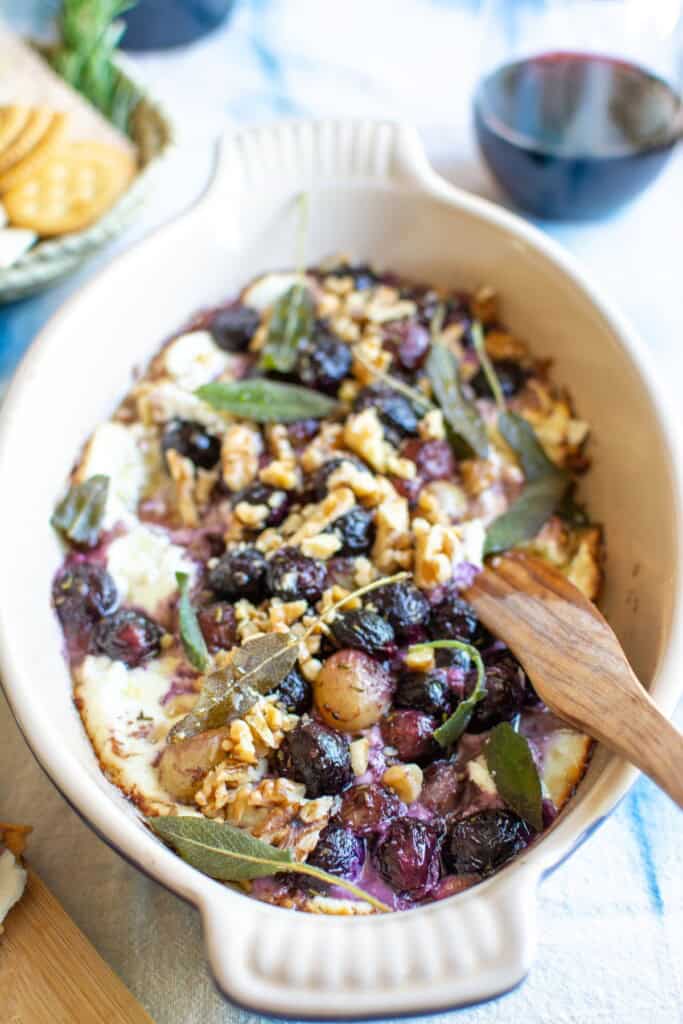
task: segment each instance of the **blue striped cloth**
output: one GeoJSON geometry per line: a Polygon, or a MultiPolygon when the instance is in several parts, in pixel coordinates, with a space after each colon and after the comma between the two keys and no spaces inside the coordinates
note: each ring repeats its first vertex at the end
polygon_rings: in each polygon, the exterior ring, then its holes
{"type": "MultiPolygon", "coordinates": [[[[476,4],[429,0],[346,0],[340,5],[321,4],[319,0],[243,0],[230,26],[187,50],[135,59],[136,71],[176,110],[182,143],[144,219],[114,250],[185,207],[201,190],[209,172],[212,140],[226,120],[251,121],[281,116],[346,113],[406,117],[419,122],[435,165],[462,184],[488,194],[494,191],[473,150],[468,131],[469,98],[480,60],[476,4]]],[[[542,886],[539,959],[523,987],[501,1000],[462,1012],[460,1019],[481,1024],[501,1021],[532,1024],[672,1024],[683,1019],[683,887],[681,867],[682,819],[669,800],[643,779],[603,827],[542,886]]],[[[0,790],[0,818],[38,822],[33,859],[71,913],[159,1024],[245,1024],[249,1016],[226,1005],[214,991],[206,969],[195,912],[126,865],[87,830],[36,769],[0,697],[0,778],[16,778],[8,795],[0,790]],[[73,885],[73,861],[78,856],[79,886],[73,885]],[[26,766],[17,780],[16,765],[26,766]]],[[[680,240],[683,235],[683,203],[679,200],[683,159],[679,153],[649,193],[619,215],[600,225],[550,228],[609,290],[641,329],[667,380],[683,381],[683,316],[680,303],[680,240]]],[[[0,381],[5,384],[31,339],[64,298],[97,269],[97,264],[49,292],[0,310],[0,381]]],[[[52,2],[7,0],[4,6],[20,25],[37,24],[52,2]]]]}

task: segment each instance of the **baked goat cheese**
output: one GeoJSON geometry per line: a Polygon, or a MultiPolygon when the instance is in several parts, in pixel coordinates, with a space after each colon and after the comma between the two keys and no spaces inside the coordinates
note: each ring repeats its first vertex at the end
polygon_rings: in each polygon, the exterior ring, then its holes
{"type": "Polygon", "coordinates": [[[238,829],[324,877],[316,883],[299,871],[241,881],[254,898],[314,913],[347,915],[411,907],[450,895],[489,876],[543,834],[571,797],[590,759],[591,741],[551,715],[510,650],[480,623],[463,594],[490,552],[520,546],[558,568],[594,601],[602,576],[602,532],[570,498],[588,463],[585,446],[589,430],[542,360],[504,326],[493,291],[437,290],[372,268],[342,263],[300,272],[263,274],[223,306],[199,314],[162,347],[109,422],[97,427],[81,453],[56,522],[68,545],[53,584],[53,603],[62,626],[78,710],[102,771],[149,817],[198,817],[220,829],[238,829]],[[549,478],[540,531],[537,502],[525,516],[526,465],[549,478]],[[512,749],[527,765],[524,782],[506,765],[512,749]]]}

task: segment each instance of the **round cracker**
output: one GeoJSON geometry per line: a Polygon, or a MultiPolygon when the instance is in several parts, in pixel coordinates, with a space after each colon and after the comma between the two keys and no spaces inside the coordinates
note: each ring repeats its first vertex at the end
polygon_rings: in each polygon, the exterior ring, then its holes
{"type": "Polygon", "coordinates": [[[30,108],[14,105],[10,105],[0,108],[0,154],[7,147],[12,144],[24,127],[29,117],[30,108]]]}
{"type": "Polygon", "coordinates": [[[29,180],[36,175],[61,144],[66,133],[68,118],[66,114],[59,112],[50,115],[49,122],[40,139],[29,152],[7,169],[0,173],[0,194],[10,190],[29,180]]]}
{"type": "Polygon", "coordinates": [[[6,146],[0,154],[0,175],[7,170],[15,166],[22,160],[31,153],[44,137],[53,120],[53,112],[46,108],[35,108],[29,111],[24,127],[10,144],[6,146]]]}
{"type": "Polygon", "coordinates": [[[100,218],[130,183],[135,173],[135,163],[128,153],[116,147],[102,143],[80,142],[61,146],[34,176],[3,195],[3,202],[10,222],[16,226],[29,228],[44,236],[60,235],[81,230],[100,218]]]}

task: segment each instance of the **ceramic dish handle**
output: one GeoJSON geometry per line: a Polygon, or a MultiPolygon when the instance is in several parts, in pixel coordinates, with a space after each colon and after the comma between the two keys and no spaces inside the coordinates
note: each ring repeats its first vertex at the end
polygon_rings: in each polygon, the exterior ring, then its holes
{"type": "Polygon", "coordinates": [[[282,121],[256,128],[227,131],[221,139],[215,175],[205,197],[213,203],[219,197],[239,210],[240,196],[262,190],[272,197],[274,191],[286,196],[316,186],[360,180],[422,186],[432,178],[439,180],[430,167],[417,130],[412,126],[390,121],[326,119],[318,121],[282,121]]]}
{"type": "Polygon", "coordinates": [[[384,1016],[443,1010],[490,998],[510,990],[524,978],[532,962],[536,941],[536,896],[537,870],[521,862],[483,885],[419,911],[363,917],[336,917],[298,913],[245,899],[236,915],[233,899],[230,910],[221,905],[221,890],[216,888],[216,903],[207,900],[201,908],[211,967],[220,989],[244,1006],[278,1016],[315,1019],[384,1016]]]}

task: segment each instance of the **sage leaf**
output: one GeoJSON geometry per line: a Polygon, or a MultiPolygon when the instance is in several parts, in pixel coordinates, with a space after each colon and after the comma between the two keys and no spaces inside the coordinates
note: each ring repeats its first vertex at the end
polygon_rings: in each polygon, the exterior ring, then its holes
{"type": "Polygon", "coordinates": [[[230,825],[201,817],[188,816],[149,817],[146,821],[156,834],[175,849],[185,861],[205,874],[220,881],[237,882],[272,876],[276,873],[285,872],[308,875],[331,885],[338,886],[382,912],[388,912],[390,908],[358,887],[311,865],[295,861],[290,850],[276,848],[254,837],[248,832],[230,825]]]}
{"type": "Polygon", "coordinates": [[[476,321],[472,324],[470,332],[475,350],[479,358],[480,364],[485,376],[494,399],[498,408],[501,412],[505,412],[506,408],[506,404],[500,383],[492,362],[486,349],[483,329],[480,323],[476,321]]]}
{"type": "Polygon", "coordinates": [[[446,424],[449,429],[451,442],[458,457],[477,456],[483,458],[488,456],[488,439],[485,425],[474,403],[469,401],[464,395],[460,379],[457,361],[452,353],[440,342],[433,339],[426,365],[426,369],[433,393],[442,411],[446,424]]]}
{"type": "Polygon", "coordinates": [[[498,428],[503,437],[518,455],[526,480],[523,490],[507,511],[493,521],[487,532],[484,548],[484,556],[502,552],[534,538],[560,504],[570,484],[570,477],[549,459],[537,438],[532,426],[522,417],[514,413],[506,412],[498,417],[498,428]]]}
{"type": "Polygon", "coordinates": [[[296,283],[281,296],[274,305],[259,365],[262,369],[273,370],[284,373],[290,372],[295,366],[301,342],[311,337],[315,319],[315,305],[309,290],[302,283],[296,283]]]}
{"type": "Polygon", "coordinates": [[[259,378],[237,381],[216,381],[202,386],[194,393],[217,410],[262,423],[275,422],[288,423],[307,418],[318,419],[328,416],[336,409],[336,403],[333,399],[307,388],[259,378]]]}
{"type": "Polygon", "coordinates": [[[109,485],[109,477],[102,475],[95,475],[81,483],[72,485],[63,499],[57,506],[50,521],[52,526],[68,540],[75,544],[90,548],[95,547],[99,541],[106,507],[109,485]]]}
{"type": "Polygon", "coordinates": [[[187,573],[177,572],[176,578],[180,591],[178,610],[180,637],[187,657],[193,667],[202,673],[208,667],[210,660],[208,650],[196,614],[189,597],[189,577],[187,573]]]}
{"type": "Polygon", "coordinates": [[[235,650],[231,664],[205,677],[199,697],[193,709],[173,727],[169,735],[171,742],[186,740],[204,731],[221,727],[236,718],[241,717],[258,701],[259,697],[278,686],[295,665],[298,655],[299,640],[293,640],[286,634],[272,633],[251,640],[235,650]]]}
{"type": "Polygon", "coordinates": [[[506,804],[537,831],[541,831],[543,827],[542,798],[542,789],[539,774],[526,738],[519,733],[507,722],[503,722],[493,728],[485,744],[484,751],[488,767],[500,795],[506,804]]]}
{"type": "Polygon", "coordinates": [[[468,653],[475,665],[477,672],[477,678],[475,687],[471,694],[460,702],[451,716],[438,728],[433,733],[435,740],[443,747],[448,747],[455,743],[466,729],[475,708],[486,696],[486,681],[484,665],[479,651],[473,646],[464,642],[453,640],[437,640],[414,645],[410,648],[408,653],[417,652],[427,649],[457,649],[468,653]]]}

